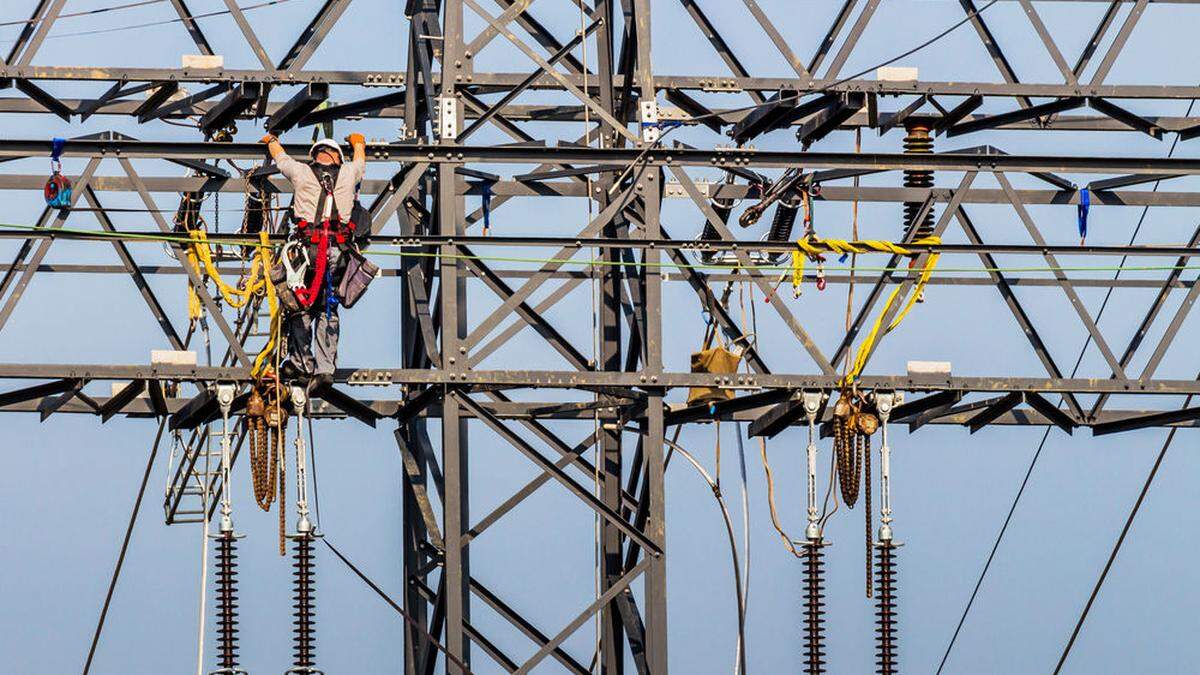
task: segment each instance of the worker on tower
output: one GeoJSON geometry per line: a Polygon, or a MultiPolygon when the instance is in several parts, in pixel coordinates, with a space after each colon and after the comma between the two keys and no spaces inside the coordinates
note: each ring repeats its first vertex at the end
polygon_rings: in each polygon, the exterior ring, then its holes
{"type": "Polygon", "coordinates": [[[262,139],[277,167],[292,185],[293,193],[290,215],[293,224],[292,239],[284,248],[283,261],[305,281],[293,288],[297,303],[284,318],[283,331],[288,343],[288,357],[281,369],[283,378],[309,379],[311,388],[318,389],[331,383],[336,364],[339,337],[338,290],[351,252],[357,256],[356,243],[370,234],[369,215],[357,202],[357,193],[365,171],[365,140],[362,134],[352,133],[346,139],[353,151],[351,162],[345,162],[341,147],[333,139],[315,141],[309,152],[310,162],[298,161],[287,154],[276,136],[269,134],[262,139]]]}

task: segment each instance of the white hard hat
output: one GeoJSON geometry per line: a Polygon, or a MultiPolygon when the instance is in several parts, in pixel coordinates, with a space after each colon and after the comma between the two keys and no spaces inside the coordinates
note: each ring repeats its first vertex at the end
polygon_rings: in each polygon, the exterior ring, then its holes
{"type": "Polygon", "coordinates": [[[310,157],[315,157],[322,149],[328,149],[336,153],[340,159],[345,160],[340,145],[336,142],[330,139],[322,139],[315,142],[311,147],[309,153],[310,157]]]}

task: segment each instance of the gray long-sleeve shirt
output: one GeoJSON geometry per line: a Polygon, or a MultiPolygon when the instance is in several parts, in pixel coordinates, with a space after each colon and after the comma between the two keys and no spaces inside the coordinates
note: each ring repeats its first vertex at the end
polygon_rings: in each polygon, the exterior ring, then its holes
{"type": "MultiPolygon", "coordinates": [[[[293,186],[294,199],[292,205],[294,217],[311,222],[319,222],[330,216],[332,204],[326,204],[324,218],[317,219],[316,209],[322,190],[319,182],[310,165],[297,161],[285,153],[278,156],[275,160],[277,167],[293,186]]],[[[334,187],[334,196],[338,212],[343,221],[350,219],[358,186],[363,179],[365,172],[365,161],[360,160],[343,163],[339,169],[334,187]]]]}

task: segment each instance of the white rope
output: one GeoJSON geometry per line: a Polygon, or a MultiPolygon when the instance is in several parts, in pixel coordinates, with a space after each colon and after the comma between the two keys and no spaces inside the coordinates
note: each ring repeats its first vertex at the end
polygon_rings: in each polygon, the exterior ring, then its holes
{"type": "MultiPolygon", "coordinates": [[[[197,650],[197,675],[204,675],[204,664],[208,565],[208,542],[210,534],[210,526],[208,514],[210,491],[210,487],[207,477],[201,481],[200,493],[202,505],[202,544],[201,569],[199,589],[199,612],[197,650]]],[[[210,451],[211,445],[210,439],[205,442],[205,477],[210,474],[210,451]]]]}
{"type": "MultiPolygon", "coordinates": [[[[593,368],[599,363],[598,293],[599,289],[596,278],[595,249],[592,249],[591,280],[590,297],[592,304],[592,332],[593,368]]],[[[595,453],[593,482],[593,493],[599,499],[601,488],[599,470],[602,459],[601,454],[602,444],[600,436],[599,408],[597,404],[593,414],[593,444],[595,453]]],[[[594,516],[594,544],[593,548],[594,560],[594,598],[598,599],[601,594],[601,524],[598,512],[594,516]]],[[[581,41],[583,72],[583,93],[589,97],[589,67],[587,43],[587,28],[584,4],[579,2],[580,20],[579,36],[581,41]]],[[[594,628],[594,652],[593,667],[600,668],[600,651],[602,628],[601,615],[597,614],[593,622],[594,628]]],[[[587,193],[585,197],[588,216],[587,222],[591,222],[593,215],[592,179],[590,174],[586,177],[587,193]]],[[[590,106],[584,106],[584,141],[586,146],[591,147],[591,131],[590,106]]],[[[598,403],[600,394],[595,392],[594,398],[598,403]]]]}

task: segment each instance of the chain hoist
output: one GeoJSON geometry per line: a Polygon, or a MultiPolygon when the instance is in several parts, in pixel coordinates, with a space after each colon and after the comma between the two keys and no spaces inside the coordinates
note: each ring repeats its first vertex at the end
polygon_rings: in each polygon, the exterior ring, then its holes
{"type": "Polygon", "coordinates": [[[256,502],[263,511],[269,511],[277,496],[279,500],[279,541],[280,555],[286,554],[285,539],[285,464],[283,460],[289,402],[288,393],[273,375],[261,379],[252,386],[245,412],[251,456],[253,490],[256,502]]]}
{"type": "Polygon", "coordinates": [[[221,478],[220,517],[219,531],[214,537],[216,541],[216,568],[215,575],[217,650],[217,668],[211,675],[243,675],[247,672],[238,667],[237,557],[236,541],[243,536],[235,532],[232,518],[231,475],[232,455],[229,417],[235,396],[235,386],[231,384],[220,384],[216,386],[218,403],[223,421],[220,449],[220,474],[221,478]]]}
{"type": "Polygon", "coordinates": [[[863,470],[870,448],[870,437],[879,429],[879,422],[872,405],[855,387],[841,390],[833,415],[834,450],[837,460],[838,476],[844,503],[852,509],[858,498],[863,470]]]}
{"type": "Polygon", "coordinates": [[[806,673],[817,674],[825,672],[824,628],[825,617],[823,548],[826,544],[823,539],[820,514],[817,505],[816,473],[817,459],[817,419],[827,396],[822,392],[805,392],[801,396],[808,423],[807,468],[807,508],[808,522],[806,533],[804,564],[805,580],[804,592],[805,606],[805,651],[806,673]]]}

